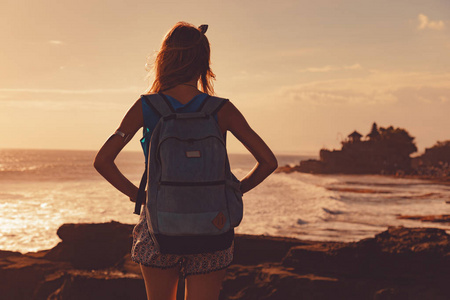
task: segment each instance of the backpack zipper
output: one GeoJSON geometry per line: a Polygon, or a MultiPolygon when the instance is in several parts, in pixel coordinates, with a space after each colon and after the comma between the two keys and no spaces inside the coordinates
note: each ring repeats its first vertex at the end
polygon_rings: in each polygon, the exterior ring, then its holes
{"type": "Polygon", "coordinates": [[[157,149],[158,149],[158,153],[159,151],[160,145],[164,142],[169,139],[174,139],[178,140],[182,142],[188,142],[190,143],[203,140],[210,138],[215,138],[219,140],[224,147],[226,147],[226,146],[223,140],[219,137],[215,135],[209,135],[199,138],[195,138],[183,139],[178,137],[170,136],[163,139],[159,141],[157,149]]]}
{"type": "Polygon", "coordinates": [[[176,181],[161,181],[157,184],[160,186],[160,185],[171,186],[210,186],[219,185],[223,185],[227,182],[224,180],[220,180],[216,181],[212,181],[196,182],[176,181]]]}

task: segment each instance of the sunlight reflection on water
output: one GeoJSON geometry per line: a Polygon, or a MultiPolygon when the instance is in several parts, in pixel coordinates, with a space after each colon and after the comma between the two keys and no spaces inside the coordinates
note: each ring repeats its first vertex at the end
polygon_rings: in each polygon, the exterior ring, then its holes
{"type": "MultiPolygon", "coordinates": [[[[374,235],[392,225],[401,225],[411,227],[437,227],[449,230],[449,223],[423,223],[419,221],[396,219],[397,215],[422,215],[441,214],[450,208],[444,201],[450,200],[450,190],[446,186],[430,184],[419,180],[399,179],[373,175],[315,175],[299,173],[275,174],[244,196],[244,218],[240,226],[235,230],[238,233],[276,235],[312,240],[354,241],[374,235]],[[371,193],[363,193],[359,191],[371,189],[371,193]],[[382,190],[389,193],[377,193],[382,190]]],[[[57,229],[64,223],[99,222],[108,222],[112,220],[135,225],[139,217],[133,214],[134,204],[94,172],[91,165],[92,154],[83,152],[75,156],[79,161],[75,164],[69,161],[70,168],[67,172],[75,168],[76,172],[61,179],[59,175],[64,169],[65,159],[59,160],[60,165],[49,168],[44,160],[45,170],[42,178],[33,179],[37,174],[35,169],[24,175],[0,176],[0,249],[26,252],[52,248],[60,241],[56,234],[57,229]],[[52,170],[58,170],[54,175],[52,170]]],[[[118,165],[137,185],[142,171],[142,155],[138,153],[129,156],[118,165]]],[[[238,156],[232,163],[234,173],[241,178],[251,169],[254,160],[246,156],[238,156]]],[[[55,155],[53,151],[47,159],[51,160],[55,155]]],[[[297,161],[298,157],[293,157],[292,161],[297,161]]],[[[65,158],[67,153],[60,154],[65,158]]]]}

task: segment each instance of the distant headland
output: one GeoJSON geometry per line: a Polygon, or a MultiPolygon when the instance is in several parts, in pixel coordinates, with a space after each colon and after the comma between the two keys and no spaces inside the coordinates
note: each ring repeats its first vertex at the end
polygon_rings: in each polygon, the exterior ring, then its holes
{"type": "Polygon", "coordinates": [[[350,174],[373,174],[392,175],[404,177],[412,177],[428,179],[438,179],[442,181],[450,182],[450,140],[444,141],[438,141],[435,145],[430,148],[426,148],[425,153],[419,156],[411,157],[410,155],[418,151],[413,138],[404,128],[394,128],[392,125],[386,128],[380,127],[374,122],[371,130],[365,137],[355,130],[345,140],[341,142],[342,146],[341,150],[335,150],[321,149],[319,153],[319,160],[312,159],[300,161],[299,165],[281,167],[276,171],[289,173],[295,171],[307,173],[320,174],[333,174],[337,173],[350,174]]]}

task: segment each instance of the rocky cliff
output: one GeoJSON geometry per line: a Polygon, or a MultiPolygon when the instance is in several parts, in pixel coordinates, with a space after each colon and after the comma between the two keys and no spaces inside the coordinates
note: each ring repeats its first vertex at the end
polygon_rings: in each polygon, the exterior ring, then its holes
{"type": "MultiPolygon", "coordinates": [[[[450,276],[450,236],[440,229],[392,227],[372,238],[352,243],[326,242],[316,242],[293,239],[262,236],[237,235],[235,242],[235,260],[228,270],[221,294],[220,299],[360,299],[450,299],[450,288],[447,283],[450,276]]],[[[9,251],[0,251],[0,299],[146,299],[144,283],[138,266],[130,260],[131,231],[133,226],[115,222],[98,224],[65,224],[57,232],[62,241],[51,250],[23,254],[9,251]]]]}

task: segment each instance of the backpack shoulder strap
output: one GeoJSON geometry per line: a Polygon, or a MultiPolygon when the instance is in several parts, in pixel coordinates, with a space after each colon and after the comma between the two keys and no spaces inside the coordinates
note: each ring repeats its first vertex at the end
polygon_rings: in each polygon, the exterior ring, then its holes
{"type": "MultiPolygon", "coordinates": [[[[141,95],[142,99],[155,113],[159,115],[158,117],[162,117],[167,116],[173,114],[173,109],[168,100],[163,94],[159,93],[160,94],[151,94],[141,95]]],[[[138,193],[135,205],[135,209],[134,213],[140,216],[141,207],[144,202],[146,195],[145,189],[147,185],[148,171],[148,165],[146,162],[144,172],[141,179],[138,191],[138,193]]],[[[146,147],[150,146],[146,143],[146,147]]],[[[149,153],[149,149],[147,149],[147,153],[149,153]]],[[[145,115],[144,117],[144,123],[145,121],[145,115]]]]}
{"type": "Polygon", "coordinates": [[[203,112],[209,115],[213,115],[217,113],[222,107],[225,103],[229,101],[228,99],[216,97],[214,96],[208,96],[204,101],[202,105],[199,110],[199,112],[203,112]]]}
{"type": "Polygon", "coordinates": [[[157,93],[159,94],[153,94],[143,95],[144,99],[149,106],[158,114],[161,116],[166,116],[174,113],[173,107],[171,105],[169,101],[162,93],[157,93]]]}

